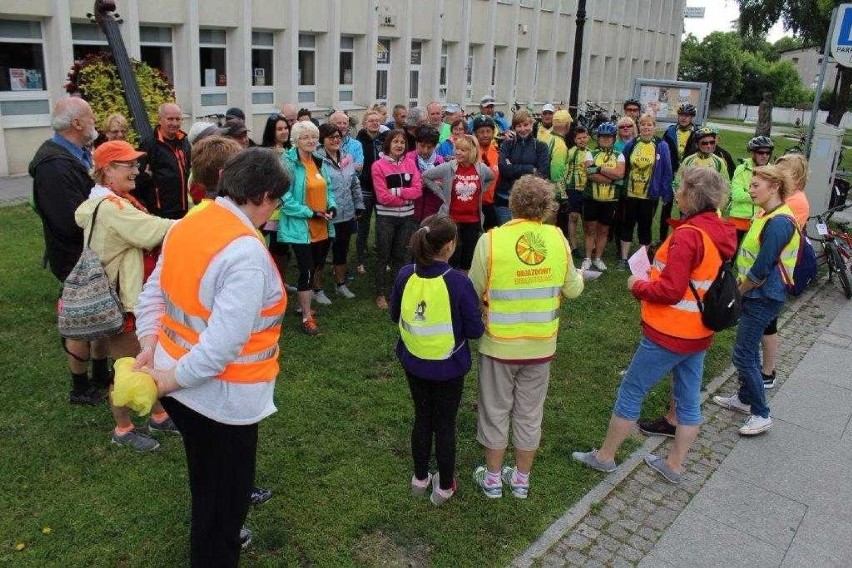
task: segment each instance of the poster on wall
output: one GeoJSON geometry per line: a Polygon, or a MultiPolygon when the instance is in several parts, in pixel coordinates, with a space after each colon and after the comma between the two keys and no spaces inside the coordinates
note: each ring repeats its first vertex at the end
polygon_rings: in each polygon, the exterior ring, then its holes
{"type": "Polygon", "coordinates": [[[677,121],[677,109],[681,104],[689,103],[695,106],[697,112],[695,120],[696,123],[703,123],[707,117],[711,84],[707,83],[676,81],[665,81],[650,79],[636,78],[634,82],[634,97],[640,101],[642,112],[653,114],[658,122],[673,123],[677,121]]]}
{"type": "Polygon", "coordinates": [[[13,91],[40,90],[44,90],[42,75],[41,71],[35,69],[9,68],[10,89],[13,91]]]}

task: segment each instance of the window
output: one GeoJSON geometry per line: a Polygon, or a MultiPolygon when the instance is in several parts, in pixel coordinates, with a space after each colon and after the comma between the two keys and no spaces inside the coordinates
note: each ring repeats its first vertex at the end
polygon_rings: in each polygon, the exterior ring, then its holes
{"type": "Polygon", "coordinates": [[[498,48],[495,47],[493,51],[492,65],[491,70],[491,85],[490,92],[491,96],[496,96],[497,88],[497,82],[499,66],[499,61],[500,57],[498,48]]]}
{"type": "Polygon", "coordinates": [[[533,0],[520,0],[520,6],[526,8],[533,8],[534,2],[533,0]]]}
{"type": "Polygon", "coordinates": [[[422,56],[422,41],[411,41],[411,56],[409,76],[409,106],[412,107],[418,106],[419,102],[419,77],[421,68],[422,56]]]}
{"type": "Polygon", "coordinates": [[[473,84],[474,62],[474,57],[471,53],[467,58],[466,77],[466,92],[465,96],[467,103],[473,99],[473,84]]]}
{"type": "Polygon", "coordinates": [[[33,21],[0,20],[0,92],[11,91],[46,91],[41,23],[33,21]]]}
{"type": "Polygon", "coordinates": [[[388,92],[388,82],[391,59],[391,47],[389,39],[379,39],[377,43],[376,52],[377,71],[376,80],[376,101],[387,104],[388,92]]]}
{"type": "Polygon", "coordinates": [[[350,102],[354,100],[353,84],[354,64],[354,38],[351,36],[341,36],[340,41],[339,82],[339,94],[338,99],[342,102],[350,102]]]}
{"type": "Polygon", "coordinates": [[[95,54],[109,51],[107,40],[96,24],[71,23],[72,39],[72,47],[74,60],[81,60],[91,54],[95,54]]]}
{"type": "Polygon", "coordinates": [[[438,99],[445,102],[447,98],[448,68],[448,47],[446,43],[442,43],[440,60],[439,83],[439,90],[438,99]]]}
{"type": "Polygon", "coordinates": [[[315,101],[316,95],[316,36],[311,34],[299,34],[298,65],[298,83],[299,87],[298,92],[298,102],[303,103],[311,103],[315,101]]]}
{"type": "Polygon", "coordinates": [[[261,87],[274,84],[273,69],[273,60],[274,34],[270,32],[252,31],[252,86],[261,87]]]}
{"type": "Polygon", "coordinates": [[[540,6],[541,10],[546,11],[552,11],[554,10],[553,6],[554,2],[554,0],[540,0],[540,6]]]}
{"type": "Polygon", "coordinates": [[[172,30],[168,27],[140,26],[140,41],[141,61],[147,64],[152,68],[159,69],[173,81],[173,57],[172,30]]]}
{"type": "Polygon", "coordinates": [[[226,31],[222,29],[200,29],[199,34],[199,46],[201,81],[201,87],[222,87],[227,86],[226,51],[226,31]]]}

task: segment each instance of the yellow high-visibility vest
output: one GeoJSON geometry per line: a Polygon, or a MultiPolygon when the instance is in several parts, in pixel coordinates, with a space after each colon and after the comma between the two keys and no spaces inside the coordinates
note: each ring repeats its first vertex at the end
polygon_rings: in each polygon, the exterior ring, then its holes
{"type": "Polygon", "coordinates": [[[432,278],[421,278],[415,272],[407,281],[402,295],[399,325],[401,338],[409,352],[420,359],[431,360],[445,360],[452,354],[455,344],[449,294],[443,275],[432,278]]]}

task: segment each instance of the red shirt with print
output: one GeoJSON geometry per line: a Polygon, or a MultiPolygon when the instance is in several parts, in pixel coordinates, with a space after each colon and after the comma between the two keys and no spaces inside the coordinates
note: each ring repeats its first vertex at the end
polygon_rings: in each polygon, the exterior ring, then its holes
{"type": "Polygon", "coordinates": [[[459,223],[480,223],[480,194],[482,190],[481,180],[473,164],[463,166],[459,164],[452,185],[450,208],[450,218],[459,223]]]}

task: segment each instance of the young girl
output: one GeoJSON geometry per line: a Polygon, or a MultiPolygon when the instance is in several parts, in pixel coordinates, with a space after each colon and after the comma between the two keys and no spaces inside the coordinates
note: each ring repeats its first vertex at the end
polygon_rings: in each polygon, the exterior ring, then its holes
{"type": "Polygon", "coordinates": [[[391,298],[391,314],[393,321],[399,325],[401,335],[396,351],[407,377],[415,411],[411,440],[414,474],[411,480],[412,494],[421,495],[432,485],[431,502],[437,506],[451,498],[457,488],[454,476],[456,444],[455,439],[455,421],[462,394],[464,377],[471,367],[471,357],[468,340],[479,338],[484,332],[478,299],[470,280],[462,273],[451,268],[447,262],[454,252],[457,232],[455,223],[446,216],[432,215],[424,220],[420,227],[412,236],[410,245],[417,264],[404,266],[396,278],[391,298]],[[428,471],[433,435],[438,472],[433,475],[428,471]]]}
{"type": "Polygon", "coordinates": [[[588,130],[583,125],[578,125],[574,130],[573,147],[567,151],[566,165],[562,182],[565,191],[566,207],[561,206],[557,216],[557,224],[569,241],[572,252],[580,250],[577,238],[577,227],[580,220],[583,208],[583,195],[588,179],[586,168],[592,164],[592,155],[587,148],[589,140],[588,130]]]}

